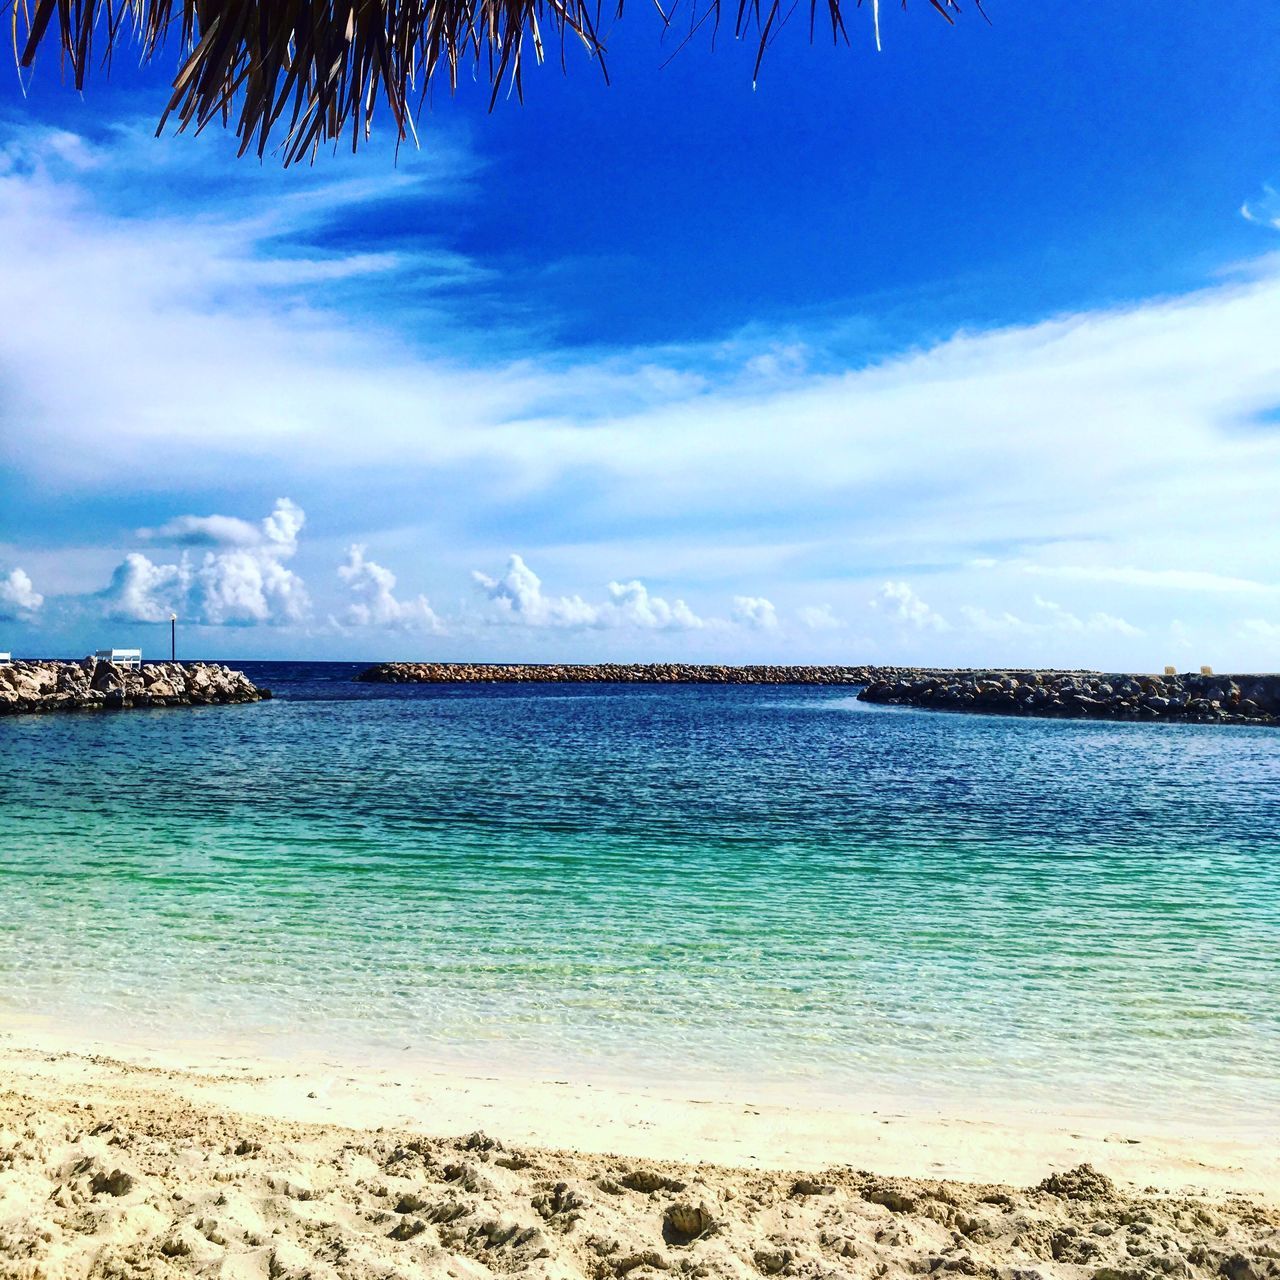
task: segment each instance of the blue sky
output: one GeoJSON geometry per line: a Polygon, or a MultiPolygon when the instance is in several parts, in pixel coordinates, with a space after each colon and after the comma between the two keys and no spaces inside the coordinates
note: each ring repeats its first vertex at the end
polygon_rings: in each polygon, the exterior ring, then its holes
{"type": "Polygon", "coordinates": [[[883,9],[880,54],[867,11],[850,14],[851,47],[809,46],[801,21],[781,33],[753,87],[754,45],[696,38],[680,52],[639,5],[609,34],[609,86],[580,54],[526,74],[526,101],[488,107],[483,85],[433,93],[416,152],[379,133],[362,154],[322,154],[310,169],[238,160],[224,136],[151,138],[167,89],[162,71],[117,68],[81,101],[46,57],[23,93],[10,75],[0,101],[0,650],[71,655],[110,642],[163,650],[169,610],[177,610],[189,652],[224,657],[660,658],[1276,668],[1280,641],[1280,341],[1280,101],[1276,73],[1280,12],[1267,3],[1221,3],[1209,17],[1153,18],[1150,8],[1004,4],[948,27],[923,3],[883,9]]]}

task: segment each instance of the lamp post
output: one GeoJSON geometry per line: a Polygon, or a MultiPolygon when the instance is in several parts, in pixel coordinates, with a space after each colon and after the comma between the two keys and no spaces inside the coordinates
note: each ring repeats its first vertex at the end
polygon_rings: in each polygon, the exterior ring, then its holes
{"type": "Polygon", "coordinates": [[[171,661],[176,661],[176,625],[177,617],[176,613],[171,613],[170,621],[171,625],[171,661]]]}

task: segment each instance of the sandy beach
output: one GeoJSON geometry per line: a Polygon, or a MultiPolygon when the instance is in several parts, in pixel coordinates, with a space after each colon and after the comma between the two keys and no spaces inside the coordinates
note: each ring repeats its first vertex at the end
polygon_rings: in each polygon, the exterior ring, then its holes
{"type": "Polygon", "coordinates": [[[9,1029],[0,1047],[0,1275],[18,1277],[217,1275],[318,1277],[467,1276],[526,1271],[546,1276],[697,1275],[885,1275],[951,1270],[980,1275],[1109,1276],[1220,1274],[1241,1278],[1280,1274],[1280,1142],[1259,1128],[1153,1132],[1085,1116],[980,1116],[791,1103],[777,1096],[624,1087],[594,1081],[509,1078],[302,1059],[251,1060],[187,1046],[80,1044],[44,1031],[9,1029]]]}

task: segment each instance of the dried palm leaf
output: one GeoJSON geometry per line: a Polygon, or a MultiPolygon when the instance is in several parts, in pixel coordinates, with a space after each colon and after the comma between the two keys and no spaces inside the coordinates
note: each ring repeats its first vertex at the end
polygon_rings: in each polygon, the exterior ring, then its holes
{"type": "MultiPolygon", "coordinates": [[[[494,102],[505,82],[519,97],[527,46],[539,63],[545,57],[543,31],[554,32],[562,49],[573,37],[604,68],[601,0],[0,0],[10,6],[15,54],[21,67],[31,67],[41,45],[56,41],[77,90],[86,86],[96,42],[108,67],[113,52],[131,39],[139,44],[143,63],[158,59],[170,39],[179,44],[181,61],[158,132],[173,118],[180,130],[234,122],[241,155],[253,148],[261,156],[283,128],[281,151],[285,164],[313,156],[320,145],[349,135],[353,149],[369,134],[377,103],[384,101],[401,140],[413,130],[414,100],[442,73],[454,90],[462,64],[474,64],[488,77],[494,102]]],[[[734,21],[735,36],[758,32],[757,68],[784,15],[781,0],[738,0],[734,21]]],[[[841,0],[810,0],[810,33],[822,3],[834,39],[846,39],[841,0]]],[[[709,0],[709,7],[690,23],[693,31],[708,18],[718,26],[721,0],[709,0]]],[[[958,0],[928,0],[949,23],[959,8],[958,0]]],[[[873,1],[878,38],[879,0],[873,1]]],[[[659,7],[668,25],[675,15],[659,7]]]]}

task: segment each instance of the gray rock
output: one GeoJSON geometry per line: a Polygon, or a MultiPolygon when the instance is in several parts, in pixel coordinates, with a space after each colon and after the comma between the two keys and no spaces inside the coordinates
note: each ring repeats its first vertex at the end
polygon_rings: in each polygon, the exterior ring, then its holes
{"type": "Polygon", "coordinates": [[[86,659],[79,662],[41,662],[19,661],[0,669],[0,714],[186,705],[248,703],[270,698],[270,691],[257,689],[242,673],[215,665],[166,663],[144,665],[141,671],[121,669],[110,663],[86,659]]]}
{"type": "Polygon", "coordinates": [[[968,710],[997,714],[1099,719],[1184,721],[1195,723],[1280,724],[1280,676],[1207,677],[1195,674],[1161,677],[1054,671],[1018,672],[916,670],[892,672],[892,678],[870,678],[858,697],[866,702],[950,710],[968,710]]]}

